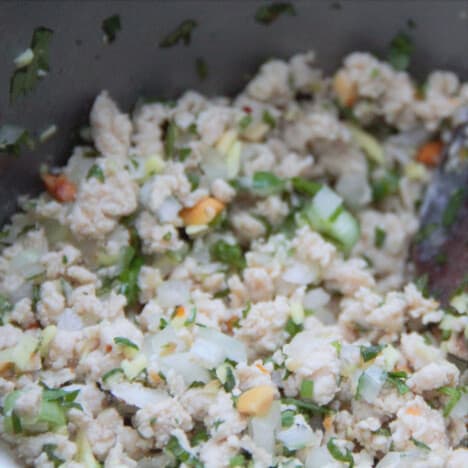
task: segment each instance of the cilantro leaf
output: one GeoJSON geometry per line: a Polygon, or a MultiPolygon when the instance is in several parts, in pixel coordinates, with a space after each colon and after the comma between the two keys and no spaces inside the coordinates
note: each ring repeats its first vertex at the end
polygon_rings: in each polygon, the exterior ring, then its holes
{"type": "Polygon", "coordinates": [[[399,185],[399,178],[397,173],[393,171],[390,171],[378,179],[371,182],[372,191],[372,195],[373,201],[378,203],[388,196],[393,194],[397,192],[399,185]]]}
{"type": "Polygon", "coordinates": [[[104,41],[107,43],[111,43],[115,41],[117,34],[117,32],[121,30],[121,20],[120,15],[116,14],[107,18],[102,21],[102,29],[104,33],[104,41]]]}
{"type": "Polygon", "coordinates": [[[274,117],[270,114],[268,110],[264,110],[262,116],[262,118],[263,122],[270,126],[271,128],[275,128],[276,126],[276,121],[274,117]]]}
{"type": "Polygon", "coordinates": [[[444,407],[443,412],[444,417],[448,417],[455,406],[461,398],[462,392],[460,389],[452,387],[442,387],[437,390],[441,393],[449,397],[447,402],[444,407]]]}
{"type": "Polygon", "coordinates": [[[192,33],[198,24],[195,20],[189,19],[183,21],[177,28],[164,37],[161,41],[159,45],[160,47],[165,48],[171,47],[177,44],[181,41],[186,45],[190,44],[191,38],[192,33]]]}
{"type": "Polygon", "coordinates": [[[130,261],[128,262],[128,266],[121,271],[119,278],[121,285],[121,291],[126,297],[128,306],[132,306],[136,304],[138,300],[139,291],[138,280],[139,273],[144,263],[143,258],[137,254],[133,247],[128,248],[133,250],[133,254],[130,261]]]}
{"type": "Polygon", "coordinates": [[[410,63],[410,58],[414,48],[412,41],[410,37],[407,33],[401,32],[394,37],[391,42],[388,54],[388,62],[397,70],[406,70],[410,63]]]}
{"type": "Polygon", "coordinates": [[[292,16],[296,16],[296,11],[294,5],[289,2],[280,2],[267,5],[263,5],[258,8],[255,14],[255,20],[259,23],[266,25],[273,23],[280,15],[284,14],[288,14],[292,16]]]}
{"type": "Polygon", "coordinates": [[[55,454],[55,450],[57,449],[57,444],[45,444],[42,446],[42,450],[47,456],[49,461],[53,463],[54,468],[57,468],[65,462],[66,461],[60,458],[55,454]]]}
{"type": "Polygon", "coordinates": [[[411,440],[417,448],[429,451],[431,450],[429,446],[422,442],[413,438],[411,438],[411,440]]]}
{"type": "Polygon", "coordinates": [[[376,226],[374,230],[374,246],[380,249],[382,248],[385,242],[387,234],[385,230],[377,226],[376,226]]]}
{"type": "Polygon", "coordinates": [[[138,345],[137,345],[127,338],[119,336],[114,338],[114,343],[122,346],[129,347],[138,351],[139,349],[138,345]]]}
{"type": "Polygon", "coordinates": [[[409,390],[409,388],[404,381],[406,377],[406,373],[402,372],[388,372],[387,375],[387,382],[396,387],[397,390],[400,395],[402,395],[406,394],[409,390]]]}
{"type": "Polygon", "coordinates": [[[289,405],[289,404],[294,405],[300,410],[302,410],[308,413],[315,414],[320,414],[325,415],[330,413],[331,409],[325,406],[320,406],[314,402],[308,401],[307,402],[300,400],[292,398],[283,398],[282,403],[289,405]]]}
{"type": "Polygon", "coordinates": [[[312,197],[322,188],[322,184],[300,177],[293,177],[291,180],[292,185],[294,190],[299,193],[312,197]]]}
{"type": "Polygon", "coordinates": [[[33,146],[33,142],[29,135],[28,131],[23,128],[14,125],[8,124],[4,124],[0,129],[0,153],[3,153],[15,156],[19,156],[22,145],[25,145],[32,149],[33,146]]]}
{"type": "Polygon", "coordinates": [[[334,459],[341,462],[348,463],[348,468],[353,468],[354,464],[354,460],[352,454],[349,449],[346,448],[344,453],[335,443],[336,437],[331,437],[327,444],[327,449],[334,459]]]}
{"type": "Polygon", "coordinates": [[[176,141],[178,131],[177,126],[174,121],[170,120],[168,124],[165,134],[164,144],[165,156],[168,158],[173,158],[175,154],[175,139],[176,141]]]}
{"type": "Polygon", "coordinates": [[[102,169],[99,165],[95,164],[89,169],[86,178],[89,179],[93,177],[99,180],[100,182],[104,183],[105,179],[105,177],[104,173],[102,169]]]}
{"type": "Polygon", "coordinates": [[[219,262],[224,263],[236,269],[243,269],[245,266],[245,260],[243,252],[241,248],[238,244],[232,244],[227,242],[223,240],[219,240],[211,246],[210,251],[211,255],[214,260],[219,262]]]}
{"type": "Polygon", "coordinates": [[[360,350],[361,356],[364,362],[367,362],[375,358],[380,352],[385,347],[382,345],[373,345],[369,346],[360,346],[360,350]]]}
{"type": "Polygon", "coordinates": [[[27,95],[35,88],[39,81],[49,70],[49,47],[53,32],[52,30],[44,27],[39,27],[34,30],[30,48],[33,53],[33,57],[30,63],[24,67],[16,70],[13,74],[10,81],[10,102],[14,102],[18,97],[27,95]]]}
{"type": "Polygon", "coordinates": [[[259,171],[254,174],[252,181],[252,188],[254,192],[261,196],[268,196],[279,193],[284,189],[284,181],[271,172],[259,171]]]}

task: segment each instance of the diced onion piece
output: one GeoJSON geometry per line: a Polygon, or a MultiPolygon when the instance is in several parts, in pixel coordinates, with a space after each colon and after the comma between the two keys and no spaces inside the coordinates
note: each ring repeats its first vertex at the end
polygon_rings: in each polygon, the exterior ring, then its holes
{"type": "Polygon", "coordinates": [[[242,144],[240,141],[236,141],[232,146],[228,152],[226,163],[227,165],[227,175],[228,179],[232,179],[236,177],[239,173],[240,167],[240,163],[242,148],[242,144]]]}
{"type": "Polygon", "coordinates": [[[401,356],[400,352],[391,345],[387,345],[382,351],[381,353],[383,357],[384,361],[384,366],[386,371],[391,371],[400,358],[401,356]]]}
{"type": "Polygon", "coordinates": [[[346,172],[340,175],[336,184],[335,188],[339,195],[342,196],[346,203],[353,208],[358,208],[363,206],[371,201],[372,195],[367,176],[364,172],[359,172],[356,171],[352,172],[346,172]]]}
{"type": "Polygon", "coordinates": [[[468,311],[468,293],[462,293],[455,296],[451,299],[450,304],[459,314],[466,314],[468,311]]]}
{"type": "Polygon", "coordinates": [[[377,139],[367,132],[353,125],[349,124],[347,126],[351,133],[352,137],[354,141],[366,154],[368,158],[380,165],[384,163],[384,151],[382,146],[377,139]]]}
{"type": "Polygon", "coordinates": [[[336,466],[336,461],[334,460],[326,447],[316,447],[311,450],[307,456],[305,463],[305,468],[323,468],[332,467],[336,466]]]}
{"type": "Polygon", "coordinates": [[[77,452],[76,458],[78,462],[87,468],[99,468],[101,465],[95,458],[89,442],[87,438],[84,430],[79,430],[76,440],[77,452]]]}
{"type": "Polygon", "coordinates": [[[197,338],[194,342],[190,351],[191,355],[193,355],[197,362],[207,369],[211,369],[221,364],[225,359],[226,354],[221,346],[211,340],[201,338],[197,338]]]}
{"type": "Polygon", "coordinates": [[[365,370],[361,375],[358,382],[357,394],[363,399],[369,403],[373,403],[377,398],[386,380],[386,373],[384,370],[377,366],[372,365],[365,370]]]}
{"type": "Polygon", "coordinates": [[[47,355],[50,344],[55,337],[55,336],[57,332],[57,327],[54,325],[50,325],[45,328],[42,331],[39,348],[39,352],[41,356],[41,357],[45,357],[47,355]]]}
{"type": "Polygon", "coordinates": [[[305,316],[303,307],[301,303],[297,302],[293,302],[290,306],[290,315],[293,322],[299,325],[303,323],[304,322],[304,318],[305,316]]]}
{"type": "Polygon", "coordinates": [[[171,369],[178,375],[182,376],[184,382],[187,386],[192,384],[194,382],[201,382],[206,383],[211,380],[209,372],[204,368],[195,362],[193,355],[191,353],[186,352],[182,353],[177,353],[164,357],[160,359],[161,367],[163,373],[167,373],[171,369]]]}
{"type": "Polygon", "coordinates": [[[23,249],[16,255],[12,259],[10,263],[10,267],[11,271],[15,273],[20,274],[26,278],[29,278],[35,276],[44,272],[45,270],[43,265],[40,261],[41,254],[38,250],[32,249],[23,249]]]}
{"type": "Polygon", "coordinates": [[[191,237],[194,237],[199,236],[205,233],[209,230],[209,226],[207,225],[188,225],[190,226],[186,226],[185,230],[187,235],[191,237]]]}
{"type": "Polygon", "coordinates": [[[23,371],[27,370],[32,356],[37,348],[39,343],[38,339],[30,335],[23,335],[15,346],[0,351],[0,368],[3,368],[4,365],[8,363],[13,363],[19,371],[23,371]]]}
{"type": "Polygon", "coordinates": [[[168,398],[168,394],[164,391],[146,387],[139,383],[121,382],[123,383],[118,383],[111,386],[110,391],[112,395],[130,405],[142,408],[152,403],[156,403],[168,398]]]}
{"type": "Polygon", "coordinates": [[[139,353],[131,360],[126,359],[122,361],[121,366],[127,378],[131,380],[135,378],[146,368],[147,364],[147,358],[143,353],[139,353]]]}
{"type": "Polygon", "coordinates": [[[225,357],[233,361],[238,362],[247,362],[247,353],[246,349],[245,344],[239,341],[234,338],[220,332],[211,328],[206,328],[200,327],[198,331],[198,335],[203,338],[216,344],[222,349],[224,349],[225,357]]]}
{"type": "Polygon", "coordinates": [[[320,272],[318,266],[296,262],[292,265],[286,269],[282,276],[284,281],[294,284],[305,285],[311,284],[316,282],[318,278],[320,272]]]}
{"type": "Polygon", "coordinates": [[[165,198],[159,207],[157,213],[159,219],[161,223],[170,223],[176,220],[182,207],[181,203],[174,197],[170,196],[165,198]]]}
{"type": "Polygon", "coordinates": [[[230,150],[237,139],[237,132],[234,130],[229,130],[225,132],[224,132],[220,139],[218,141],[216,145],[216,149],[222,154],[226,156],[228,155],[229,150],[230,150]]]}
{"type": "Polygon", "coordinates": [[[275,432],[281,428],[281,403],[278,401],[273,401],[267,414],[263,416],[256,416],[251,419],[249,423],[249,432],[256,446],[264,449],[269,453],[273,453],[275,445],[275,432]]]}
{"type": "Polygon", "coordinates": [[[345,252],[349,253],[360,237],[360,229],[358,221],[347,211],[342,211],[334,221],[329,231],[330,235],[341,244],[345,252]]]}
{"type": "Polygon", "coordinates": [[[329,221],[337,211],[341,207],[343,202],[342,198],[327,186],[325,184],[316,194],[313,199],[313,204],[314,210],[319,218],[325,221],[329,221]]]}
{"type": "Polygon", "coordinates": [[[259,142],[263,140],[263,139],[270,129],[270,126],[264,122],[253,122],[243,131],[242,136],[245,139],[252,142],[259,142]]]}
{"type": "Polygon", "coordinates": [[[159,284],[157,291],[157,297],[159,305],[164,308],[173,307],[182,304],[186,303],[190,298],[190,286],[187,281],[177,280],[170,280],[159,284]]]}
{"type": "Polygon", "coordinates": [[[290,450],[296,450],[301,449],[307,446],[312,444],[316,440],[316,436],[309,426],[299,423],[295,423],[288,428],[281,431],[277,433],[277,439],[282,442],[285,447],[290,450]]]}

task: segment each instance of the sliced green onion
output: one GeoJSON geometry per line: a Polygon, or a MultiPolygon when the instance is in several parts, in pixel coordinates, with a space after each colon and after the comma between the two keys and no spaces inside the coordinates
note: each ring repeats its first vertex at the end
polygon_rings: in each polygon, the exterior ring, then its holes
{"type": "Polygon", "coordinates": [[[340,451],[342,450],[335,444],[336,437],[331,437],[327,444],[327,447],[329,452],[334,459],[341,462],[348,463],[348,468],[354,468],[354,460],[351,452],[346,448],[344,452],[340,451]]]}
{"type": "Polygon", "coordinates": [[[314,382],[311,380],[304,380],[301,382],[300,393],[300,397],[304,399],[311,399],[313,398],[314,390],[314,382]]]}
{"type": "Polygon", "coordinates": [[[120,337],[114,337],[114,343],[119,345],[131,348],[138,351],[139,349],[139,347],[137,345],[127,338],[118,336],[120,337]]]}

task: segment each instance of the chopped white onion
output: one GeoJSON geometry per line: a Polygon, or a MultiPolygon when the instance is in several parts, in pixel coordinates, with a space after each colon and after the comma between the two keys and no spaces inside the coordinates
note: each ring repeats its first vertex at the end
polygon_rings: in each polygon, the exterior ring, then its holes
{"type": "Polygon", "coordinates": [[[164,223],[168,223],[172,222],[178,218],[178,214],[182,207],[182,206],[176,198],[170,196],[165,198],[159,207],[157,212],[160,222],[164,223]]]}
{"type": "Polygon", "coordinates": [[[266,415],[253,417],[250,421],[249,426],[249,432],[256,446],[264,449],[269,453],[273,453],[275,446],[275,433],[281,426],[281,405],[279,401],[274,401],[271,406],[269,411],[266,415]]]}
{"type": "Polygon", "coordinates": [[[225,357],[233,361],[238,362],[247,362],[247,353],[246,349],[245,344],[231,337],[211,328],[205,328],[201,327],[198,331],[198,335],[208,341],[210,341],[218,345],[223,351],[224,349],[225,357]]]}
{"type": "Polygon", "coordinates": [[[281,441],[285,447],[291,450],[296,450],[301,449],[317,441],[317,437],[308,425],[299,423],[294,423],[292,426],[277,433],[277,439],[281,441]]]}
{"type": "Polygon", "coordinates": [[[362,207],[371,201],[371,190],[365,173],[359,172],[344,172],[339,178],[335,187],[336,191],[341,195],[348,205],[355,208],[362,207]]]}
{"type": "Polygon", "coordinates": [[[326,447],[316,447],[311,450],[307,456],[305,463],[305,468],[325,468],[338,466],[326,447]]]}
{"type": "Polygon", "coordinates": [[[317,310],[325,306],[329,303],[330,299],[330,295],[322,288],[315,288],[308,291],[305,295],[303,301],[303,305],[305,309],[317,310]]]}
{"type": "Polygon", "coordinates": [[[384,370],[377,366],[372,365],[363,372],[359,378],[358,386],[357,390],[361,398],[369,403],[373,403],[377,398],[386,380],[386,374],[384,370]]]}
{"type": "Polygon", "coordinates": [[[342,205],[343,199],[327,186],[323,185],[321,189],[315,194],[313,201],[313,206],[315,211],[320,219],[328,221],[342,205]]]}
{"type": "Polygon", "coordinates": [[[110,392],[117,398],[121,399],[127,404],[141,408],[151,404],[157,403],[170,397],[165,391],[149,388],[138,383],[120,382],[122,383],[117,383],[111,386],[110,392]]]}
{"type": "Polygon", "coordinates": [[[189,300],[190,296],[190,286],[189,282],[180,280],[170,280],[159,284],[157,291],[157,301],[159,305],[165,308],[172,307],[185,303],[189,300]]]}
{"type": "Polygon", "coordinates": [[[210,381],[210,373],[204,368],[196,363],[192,355],[187,352],[182,353],[177,353],[160,358],[161,370],[165,374],[172,369],[177,375],[181,375],[186,385],[190,385],[194,382],[202,382],[206,383],[210,381]]]}
{"type": "Polygon", "coordinates": [[[201,166],[203,170],[206,177],[210,183],[219,178],[224,179],[228,179],[229,174],[229,170],[227,162],[225,156],[223,155],[217,150],[211,147],[205,146],[200,149],[201,158],[202,156],[201,166]]]}
{"type": "Polygon", "coordinates": [[[193,344],[190,353],[199,364],[208,369],[211,369],[218,366],[225,360],[226,354],[221,346],[211,340],[201,338],[197,338],[193,344]]]}
{"type": "Polygon", "coordinates": [[[294,284],[305,285],[315,282],[317,280],[319,273],[319,268],[313,265],[306,265],[306,264],[297,262],[290,266],[283,274],[283,280],[290,283],[294,284]]]}
{"type": "Polygon", "coordinates": [[[14,256],[10,263],[11,272],[19,274],[26,278],[32,277],[42,273],[45,271],[44,266],[40,263],[41,252],[35,249],[24,249],[14,256]]]}

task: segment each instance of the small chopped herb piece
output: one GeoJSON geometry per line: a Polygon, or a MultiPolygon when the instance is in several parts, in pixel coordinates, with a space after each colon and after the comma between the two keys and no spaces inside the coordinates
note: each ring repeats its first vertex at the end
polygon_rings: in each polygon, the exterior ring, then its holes
{"type": "Polygon", "coordinates": [[[179,463],[184,463],[188,466],[196,468],[203,468],[203,464],[199,460],[184,449],[181,445],[179,441],[176,436],[171,436],[164,450],[174,456],[179,463]]]}
{"type": "Polygon", "coordinates": [[[313,196],[322,188],[322,184],[300,177],[293,177],[291,180],[292,185],[294,190],[298,192],[309,196],[313,196]]]}
{"type": "Polygon", "coordinates": [[[412,41],[409,35],[404,32],[400,32],[391,40],[388,56],[388,62],[397,70],[406,70],[410,63],[410,58],[414,48],[412,41]]]}
{"type": "Polygon", "coordinates": [[[172,237],[172,233],[169,231],[168,232],[164,234],[162,238],[163,238],[164,241],[170,241],[172,237]]]}
{"type": "Polygon", "coordinates": [[[10,417],[11,423],[12,431],[14,434],[18,434],[22,432],[22,424],[20,419],[16,412],[13,410],[10,417]]]}
{"type": "Polygon", "coordinates": [[[381,228],[377,226],[374,231],[374,246],[380,249],[382,248],[385,242],[387,233],[386,232],[386,231],[381,228]]]}
{"type": "Polygon", "coordinates": [[[4,314],[7,312],[11,311],[13,307],[9,300],[4,296],[5,295],[0,294],[0,325],[4,325],[4,314]]]}
{"type": "Polygon", "coordinates": [[[116,14],[107,18],[102,21],[102,29],[104,33],[104,42],[111,43],[115,41],[117,34],[121,29],[121,20],[120,15],[116,14]]]}
{"type": "Polygon", "coordinates": [[[462,391],[460,389],[452,387],[442,387],[437,390],[441,393],[449,397],[447,402],[444,407],[443,412],[444,417],[448,417],[453,409],[460,399],[462,395],[462,391]]]}
{"type": "Polygon", "coordinates": [[[285,404],[291,404],[296,406],[299,410],[303,410],[308,413],[315,414],[320,414],[325,415],[331,413],[331,409],[325,406],[320,406],[310,401],[305,402],[305,401],[300,400],[292,398],[285,398],[281,400],[285,404]]]}
{"type": "Polygon", "coordinates": [[[260,171],[255,173],[253,177],[252,184],[252,188],[254,192],[261,196],[268,196],[279,193],[284,189],[284,181],[271,172],[260,171]]]}
{"type": "Polygon", "coordinates": [[[421,293],[423,296],[427,298],[429,296],[429,292],[428,285],[429,278],[427,273],[426,273],[416,278],[414,282],[417,288],[421,293]]]}
{"type": "Polygon", "coordinates": [[[242,310],[242,318],[245,319],[248,315],[251,309],[251,303],[249,302],[246,308],[242,310]]]}
{"type": "Polygon", "coordinates": [[[291,338],[295,336],[295,335],[303,330],[303,325],[301,324],[297,324],[291,319],[293,318],[289,318],[285,326],[285,331],[289,334],[291,338]]]}
{"type": "Polygon", "coordinates": [[[371,182],[372,189],[372,193],[373,201],[378,203],[388,196],[393,194],[397,192],[399,185],[399,179],[398,174],[392,171],[390,171],[378,179],[371,182]]]}
{"type": "Polygon", "coordinates": [[[195,66],[197,74],[200,80],[202,80],[202,81],[206,79],[208,75],[208,67],[206,62],[203,58],[199,57],[198,57],[195,62],[195,66]]]}
{"type": "Polygon", "coordinates": [[[213,259],[222,263],[224,263],[236,269],[243,269],[245,266],[245,260],[243,252],[241,248],[238,244],[231,244],[223,240],[219,240],[211,246],[210,252],[213,259]]]}
{"type": "Polygon", "coordinates": [[[348,463],[348,468],[352,468],[354,465],[354,460],[352,454],[349,449],[346,448],[344,452],[340,451],[342,450],[335,444],[336,437],[331,437],[327,444],[327,448],[332,457],[336,460],[341,462],[348,463]]]}
{"type": "Polygon", "coordinates": [[[336,350],[338,357],[340,356],[341,352],[342,346],[341,342],[340,342],[336,340],[330,343],[336,350]]]}
{"type": "Polygon", "coordinates": [[[301,382],[300,393],[300,397],[304,399],[311,399],[313,398],[314,388],[314,382],[311,380],[304,380],[301,382]]]}
{"type": "Polygon", "coordinates": [[[406,380],[406,373],[402,372],[388,372],[387,375],[387,382],[388,382],[394,386],[395,386],[398,391],[399,394],[402,395],[406,394],[409,390],[409,388],[404,381],[405,378],[406,380]]]}
{"type": "Polygon", "coordinates": [[[184,325],[184,326],[188,326],[194,324],[197,316],[197,311],[196,307],[192,307],[190,317],[185,320],[184,325]]]}
{"type": "Polygon", "coordinates": [[[25,145],[31,149],[33,146],[33,142],[29,135],[28,131],[23,128],[14,125],[6,124],[0,127],[0,153],[3,153],[15,156],[19,156],[21,149],[21,147],[25,145]]]}
{"type": "Polygon", "coordinates": [[[144,261],[142,257],[136,253],[136,251],[131,245],[128,249],[129,254],[125,263],[125,266],[119,276],[119,280],[121,284],[120,291],[126,296],[128,305],[132,306],[136,304],[138,300],[139,289],[138,282],[138,276],[144,261]]]}
{"type": "Polygon", "coordinates": [[[168,124],[165,135],[165,140],[164,147],[166,158],[173,158],[175,154],[175,141],[178,133],[177,128],[175,122],[171,120],[168,124]]]}
{"type": "Polygon", "coordinates": [[[263,122],[270,126],[271,128],[275,128],[276,126],[276,119],[270,114],[268,110],[264,110],[262,116],[262,118],[263,122]]]}
{"type": "Polygon", "coordinates": [[[191,40],[191,36],[193,31],[199,24],[194,20],[189,19],[183,21],[177,28],[167,35],[162,39],[159,45],[160,47],[165,48],[171,47],[177,44],[181,41],[186,45],[190,44],[191,40]]]}
{"type": "Polygon", "coordinates": [[[239,467],[243,468],[243,467],[247,466],[247,462],[245,458],[242,454],[237,454],[230,459],[229,464],[229,468],[234,468],[239,467]]]}
{"type": "Polygon", "coordinates": [[[294,422],[295,414],[292,410],[286,410],[281,413],[281,423],[282,427],[287,428],[292,426],[294,422]]]}
{"type": "Polygon", "coordinates": [[[109,378],[118,374],[123,374],[124,372],[122,368],[118,367],[110,370],[104,374],[103,374],[101,378],[103,382],[106,382],[109,378]]]}
{"type": "Polygon", "coordinates": [[[451,195],[442,215],[442,223],[444,227],[449,227],[456,221],[459,210],[462,206],[465,195],[465,191],[461,188],[454,191],[451,195]]]}
{"type": "Polygon", "coordinates": [[[367,362],[373,359],[381,352],[384,347],[383,345],[373,345],[369,346],[360,346],[360,350],[361,356],[364,362],[367,362]]]}
{"type": "Polygon", "coordinates": [[[53,463],[54,467],[54,468],[58,468],[59,466],[65,462],[66,461],[60,458],[55,454],[55,450],[57,449],[57,445],[55,444],[45,444],[42,446],[42,450],[47,456],[49,461],[53,463]]]}
{"type": "Polygon", "coordinates": [[[280,2],[276,3],[272,3],[268,5],[263,5],[258,8],[255,14],[255,20],[259,23],[266,25],[273,23],[280,15],[284,14],[288,14],[292,16],[296,16],[296,11],[294,5],[289,2],[280,2]]]}
{"type": "Polygon", "coordinates": [[[251,123],[253,119],[251,115],[250,114],[246,114],[239,122],[239,128],[240,126],[241,130],[245,130],[251,123]]]}
{"type": "Polygon", "coordinates": [[[180,148],[178,151],[178,156],[180,161],[184,162],[191,153],[191,149],[189,148],[180,148]]]}
{"type": "Polygon", "coordinates": [[[223,386],[226,392],[231,392],[235,386],[236,382],[236,380],[232,369],[231,366],[226,366],[226,378],[224,383],[223,386]]]}
{"type": "Polygon", "coordinates": [[[438,225],[437,223],[428,223],[421,228],[415,237],[415,242],[418,243],[422,242],[430,237],[433,232],[437,229],[438,225]]]}
{"type": "Polygon", "coordinates": [[[129,347],[138,351],[139,349],[139,347],[137,345],[127,338],[118,336],[120,337],[114,337],[114,343],[122,346],[129,347]]]}
{"type": "Polygon", "coordinates": [[[413,438],[411,438],[411,440],[417,448],[429,451],[431,450],[429,446],[424,443],[413,438]]]}
{"type": "Polygon", "coordinates": [[[10,101],[14,102],[18,97],[23,96],[34,90],[39,81],[49,70],[49,45],[54,31],[44,27],[39,27],[34,30],[31,42],[30,48],[33,54],[33,58],[28,65],[16,70],[12,76],[10,82],[10,101]]]}
{"type": "Polygon", "coordinates": [[[93,177],[97,179],[101,182],[104,183],[105,181],[105,177],[104,173],[102,169],[99,165],[95,164],[89,169],[86,178],[89,179],[93,177]]]}
{"type": "Polygon", "coordinates": [[[204,428],[199,429],[201,430],[196,431],[191,440],[191,444],[192,446],[196,446],[208,440],[209,438],[208,431],[204,428]]]}
{"type": "MultiPolygon", "coordinates": [[[[79,389],[69,392],[63,389],[53,389],[47,388],[43,390],[42,397],[42,404],[49,402],[56,402],[61,408],[65,409],[76,408],[82,410],[81,404],[74,402],[80,391],[79,389]]],[[[52,409],[49,406],[48,410],[52,409]]]]}
{"type": "Polygon", "coordinates": [[[190,182],[192,191],[199,187],[200,180],[200,176],[196,172],[188,171],[186,172],[186,176],[189,181],[190,182]]]}

